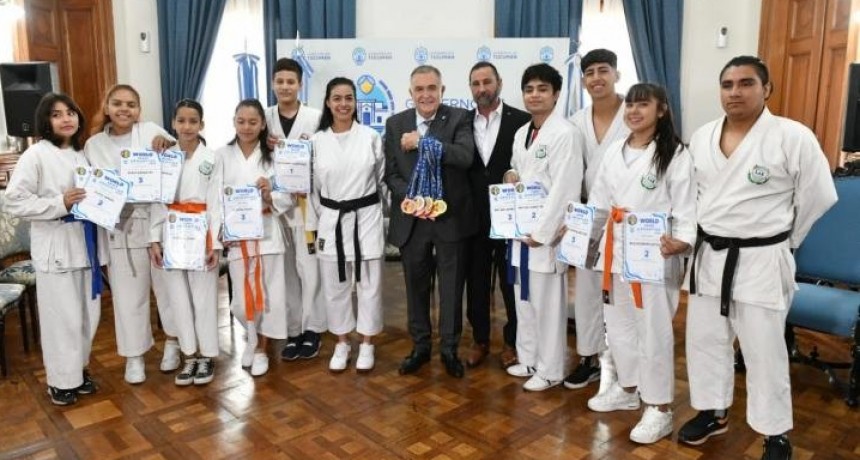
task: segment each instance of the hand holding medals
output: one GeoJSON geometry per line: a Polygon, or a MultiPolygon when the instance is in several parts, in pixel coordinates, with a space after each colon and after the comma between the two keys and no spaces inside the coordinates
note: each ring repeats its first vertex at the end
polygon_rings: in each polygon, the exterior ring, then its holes
{"type": "Polygon", "coordinates": [[[410,180],[410,184],[405,198],[401,203],[401,211],[405,214],[409,214],[419,218],[433,220],[444,213],[447,209],[447,205],[443,199],[442,163],[443,151],[443,144],[431,136],[424,136],[419,140],[418,151],[418,158],[410,180]]]}

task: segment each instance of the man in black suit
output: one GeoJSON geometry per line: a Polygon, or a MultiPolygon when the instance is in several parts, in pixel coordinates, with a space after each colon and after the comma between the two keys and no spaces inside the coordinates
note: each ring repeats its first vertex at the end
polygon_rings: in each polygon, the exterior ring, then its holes
{"type": "Polygon", "coordinates": [[[475,214],[468,179],[468,171],[474,156],[473,134],[468,110],[440,105],[444,88],[439,70],[434,67],[422,65],[413,70],[410,77],[410,92],[415,108],[405,110],[387,119],[384,144],[386,160],[385,182],[393,194],[388,238],[390,243],[400,248],[406,285],[408,328],[414,344],[413,352],[401,363],[400,374],[413,373],[430,360],[431,344],[430,300],[433,271],[438,273],[440,308],[440,337],[441,357],[448,374],[458,378],[464,375],[463,366],[456,354],[462,330],[462,296],[465,277],[465,239],[476,231],[475,214]],[[433,220],[403,213],[400,205],[406,196],[408,185],[417,161],[419,142],[422,136],[431,136],[442,143],[442,180],[447,211],[433,220]]]}
{"type": "Polygon", "coordinates": [[[504,348],[500,356],[502,366],[507,367],[517,362],[516,351],[516,335],[517,321],[513,286],[506,281],[506,240],[489,239],[490,222],[488,185],[501,183],[504,173],[511,168],[512,143],[515,131],[531,119],[529,114],[501,102],[502,81],[495,66],[488,62],[478,62],[472,68],[469,75],[470,87],[477,108],[469,113],[472,120],[476,147],[474,160],[469,172],[478,223],[478,231],[468,242],[468,265],[466,290],[467,304],[467,316],[472,327],[474,342],[466,360],[467,366],[474,367],[480,365],[489,353],[490,337],[490,315],[491,281],[496,272],[506,311],[507,322],[503,330],[504,348]]]}

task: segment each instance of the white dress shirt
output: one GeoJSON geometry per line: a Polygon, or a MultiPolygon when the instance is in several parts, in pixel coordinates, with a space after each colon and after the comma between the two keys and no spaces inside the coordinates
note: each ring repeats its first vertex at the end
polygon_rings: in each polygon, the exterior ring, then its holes
{"type": "Polygon", "coordinates": [[[484,117],[478,110],[476,110],[473,124],[474,128],[475,143],[485,166],[489,163],[499,131],[500,127],[502,112],[502,104],[500,100],[498,105],[494,110],[490,112],[488,117],[484,117]]]}

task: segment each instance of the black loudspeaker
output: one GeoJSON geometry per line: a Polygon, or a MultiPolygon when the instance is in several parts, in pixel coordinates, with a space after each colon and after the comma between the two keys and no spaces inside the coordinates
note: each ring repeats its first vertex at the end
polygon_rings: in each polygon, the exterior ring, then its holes
{"type": "Polygon", "coordinates": [[[848,88],[848,92],[846,104],[844,132],[842,150],[848,152],[856,152],[860,151],[860,63],[852,63],[850,66],[848,88]]]}
{"type": "Polygon", "coordinates": [[[34,115],[39,101],[45,94],[54,90],[54,85],[56,72],[52,70],[52,65],[47,62],[28,62],[24,63],[6,63],[0,64],[0,83],[3,93],[3,104],[5,109],[6,127],[9,136],[30,137],[36,134],[34,115]]]}

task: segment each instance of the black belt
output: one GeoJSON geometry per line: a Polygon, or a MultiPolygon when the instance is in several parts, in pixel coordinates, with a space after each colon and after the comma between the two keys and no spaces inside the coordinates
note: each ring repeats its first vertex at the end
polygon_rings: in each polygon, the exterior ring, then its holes
{"type": "Polygon", "coordinates": [[[722,316],[728,316],[732,293],[734,278],[739,258],[740,248],[769,246],[783,242],[790,236],[790,230],[770,237],[758,238],[733,238],[716,236],[708,234],[699,226],[697,232],[690,274],[690,294],[696,294],[696,277],[695,272],[697,255],[701,246],[702,242],[708,242],[714,251],[728,250],[723,272],[721,287],[721,305],[720,312],[722,316]]]}
{"type": "MultiPolygon", "coordinates": [[[[379,196],[377,192],[373,193],[360,198],[350,200],[338,201],[333,200],[320,196],[320,203],[328,208],[339,211],[336,225],[335,236],[339,281],[342,282],[346,281],[345,255],[343,245],[343,241],[341,221],[344,214],[348,212],[354,212],[362,208],[368,207],[379,203],[379,196]]],[[[358,219],[357,214],[354,223],[353,241],[355,257],[355,263],[356,281],[361,281],[361,252],[359,240],[358,219]]]]}

